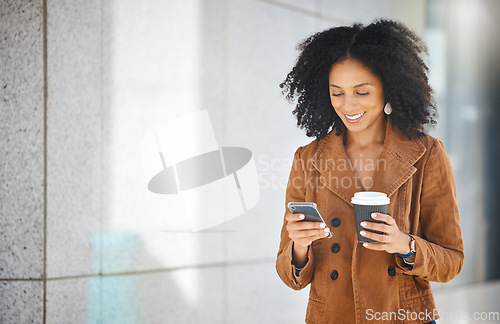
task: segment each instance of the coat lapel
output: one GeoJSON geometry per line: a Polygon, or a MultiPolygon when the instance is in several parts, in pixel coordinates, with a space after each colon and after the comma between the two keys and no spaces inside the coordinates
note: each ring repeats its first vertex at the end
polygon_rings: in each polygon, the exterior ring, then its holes
{"type": "MultiPolygon", "coordinates": [[[[375,169],[373,176],[373,186],[368,190],[383,192],[390,196],[417,171],[413,165],[424,153],[426,148],[418,138],[409,139],[392,123],[392,119],[388,116],[386,127],[386,134],[384,142],[384,148],[378,160],[374,165],[375,169]]],[[[321,140],[313,158],[312,164],[320,174],[320,185],[324,186],[352,206],[351,199],[355,192],[363,190],[347,155],[343,143],[343,136],[336,136],[333,129],[326,137],[321,140]]],[[[343,134],[345,134],[345,127],[343,127],[343,134]]]]}
{"type": "MultiPolygon", "coordinates": [[[[354,193],[362,189],[356,186],[355,177],[355,173],[351,165],[343,144],[343,135],[339,136],[335,135],[335,130],[332,130],[323,140],[323,141],[319,146],[313,158],[313,164],[320,174],[320,185],[326,187],[338,196],[350,204],[350,200],[354,193]]],[[[342,134],[346,134],[344,129],[342,134]]]]}

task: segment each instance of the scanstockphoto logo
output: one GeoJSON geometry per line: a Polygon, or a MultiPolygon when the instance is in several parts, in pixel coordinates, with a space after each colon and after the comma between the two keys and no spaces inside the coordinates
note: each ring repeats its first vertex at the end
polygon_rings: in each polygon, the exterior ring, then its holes
{"type": "Polygon", "coordinates": [[[141,141],[141,155],[146,184],[149,191],[157,194],[172,195],[177,195],[184,209],[192,230],[198,231],[218,225],[242,215],[255,206],[260,198],[260,193],[256,167],[252,151],[242,147],[219,147],[216,140],[207,110],[201,110],[172,120],[148,133],[141,141]]]}

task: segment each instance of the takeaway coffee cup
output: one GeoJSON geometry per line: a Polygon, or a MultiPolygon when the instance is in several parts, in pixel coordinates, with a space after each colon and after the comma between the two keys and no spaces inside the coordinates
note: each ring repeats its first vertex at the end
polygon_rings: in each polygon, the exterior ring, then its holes
{"type": "Polygon", "coordinates": [[[355,218],[358,242],[377,242],[373,240],[362,236],[361,237],[360,231],[364,230],[380,234],[384,234],[382,232],[365,229],[359,224],[364,221],[371,222],[382,223],[384,222],[375,220],[371,217],[371,213],[375,212],[387,214],[387,210],[390,200],[385,193],[377,192],[364,191],[355,193],[351,200],[354,208],[354,214],[355,218]]]}

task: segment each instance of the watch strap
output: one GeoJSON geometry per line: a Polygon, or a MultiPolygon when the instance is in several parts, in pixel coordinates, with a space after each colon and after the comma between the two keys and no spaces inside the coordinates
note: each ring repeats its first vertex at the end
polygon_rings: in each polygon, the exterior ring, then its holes
{"type": "Polygon", "coordinates": [[[415,252],[411,252],[407,254],[403,254],[397,253],[400,257],[404,258],[408,258],[412,255],[416,253],[415,252]]]}

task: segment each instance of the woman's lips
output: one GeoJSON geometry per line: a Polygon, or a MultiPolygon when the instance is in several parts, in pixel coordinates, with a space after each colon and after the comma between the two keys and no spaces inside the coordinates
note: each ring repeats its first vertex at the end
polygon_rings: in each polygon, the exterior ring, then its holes
{"type": "Polygon", "coordinates": [[[346,118],[347,121],[351,123],[356,123],[360,121],[366,112],[363,112],[358,114],[352,115],[348,115],[344,114],[346,118]]]}

